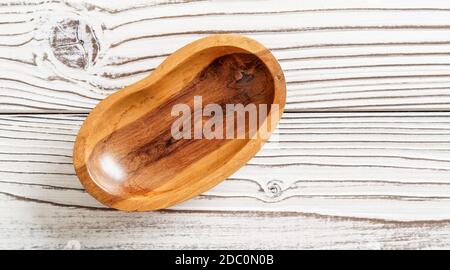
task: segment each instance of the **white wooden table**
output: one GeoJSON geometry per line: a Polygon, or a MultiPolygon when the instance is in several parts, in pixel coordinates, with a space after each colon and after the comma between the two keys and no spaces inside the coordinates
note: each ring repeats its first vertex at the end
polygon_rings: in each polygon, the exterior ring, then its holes
{"type": "Polygon", "coordinates": [[[124,1],[2,0],[0,7],[0,248],[342,248],[450,248],[450,4],[449,0],[369,1],[356,0],[336,1],[124,1]],[[268,143],[258,155],[232,177],[212,190],[186,203],[165,211],[142,213],[122,213],[106,209],[85,192],[74,174],[71,157],[74,138],[83,120],[96,103],[115,91],[146,76],[168,55],[183,45],[208,34],[230,32],[244,34],[256,39],[272,50],[282,65],[288,82],[287,109],[277,131],[280,143],[268,143]]]}

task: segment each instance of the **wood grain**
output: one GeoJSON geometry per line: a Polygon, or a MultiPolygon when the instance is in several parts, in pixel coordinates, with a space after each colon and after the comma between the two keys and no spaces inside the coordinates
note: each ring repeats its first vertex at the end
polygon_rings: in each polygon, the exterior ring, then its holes
{"type": "Polygon", "coordinates": [[[271,134],[283,112],[286,98],[286,86],[284,76],[278,63],[272,54],[256,41],[242,35],[210,35],[189,44],[169,56],[151,75],[103,100],[92,110],[79,131],[74,148],[73,161],[76,172],[85,189],[94,197],[107,206],[126,211],[146,211],[166,208],[187,200],[212,188],[235,172],[256,154],[268,138],[265,134],[271,134]],[[206,127],[211,124],[217,132],[220,126],[221,133],[210,137],[212,131],[206,127]],[[242,105],[242,110],[234,108],[242,105]]]}
{"type": "Polygon", "coordinates": [[[160,1],[142,0],[120,1],[89,0],[79,1],[29,1],[8,0],[0,2],[0,114],[0,151],[0,248],[65,248],[71,240],[78,240],[81,248],[377,248],[423,249],[449,248],[449,189],[450,117],[449,113],[450,73],[450,3],[444,0],[376,1],[345,0],[341,1],[308,0],[304,1],[234,1],[160,1]],[[288,82],[286,114],[278,130],[280,143],[273,138],[249,164],[215,189],[173,209],[161,212],[127,214],[106,210],[82,189],[72,169],[71,153],[75,135],[86,115],[99,101],[122,87],[142,79],[178,48],[202,36],[229,32],[245,34],[261,42],[271,50],[280,62],[288,82]]]}
{"type": "Polygon", "coordinates": [[[447,238],[450,227],[450,223],[414,223],[406,224],[391,222],[380,222],[297,214],[286,214],[251,212],[203,212],[169,211],[145,213],[126,213],[80,209],[48,205],[37,202],[23,201],[0,194],[0,227],[2,248],[51,249],[197,249],[205,248],[216,249],[258,249],[262,247],[269,249],[277,249],[281,246],[288,249],[446,249],[450,248],[447,238]]]}
{"type": "MultiPolygon", "coordinates": [[[[279,142],[275,142],[276,136],[244,167],[216,188],[174,208],[178,210],[239,211],[258,211],[304,213],[381,220],[406,221],[435,221],[450,220],[450,199],[450,171],[448,167],[450,160],[450,143],[448,139],[450,127],[449,113],[289,113],[283,118],[275,134],[279,136],[279,142]]],[[[47,115],[0,116],[0,189],[3,194],[38,201],[46,204],[81,208],[103,208],[100,204],[84,191],[76,177],[71,164],[71,152],[76,133],[86,115],[47,115]]]]}
{"type": "Polygon", "coordinates": [[[273,1],[261,1],[255,9],[251,1],[220,2],[198,1],[177,2],[129,1],[124,5],[115,1],[56,1],[26,2],[10,1],[0,6],[0,63],[4,67],[0,81],[1,93],[0,112],[32,112],[55,111],[88,112],[97,102],[119,89],[143,78],[179,47],[208,34],[233,32],[247,35],[261,42],[270,49],[280,61],[288,82],[288,97],[287,110],[304,111],[326,110],[331,111],[401,111],[449,110],[450,41],[447,37],[450,29],[450,5],[444,1],[410,1],[401,4],[386,0],[367,3],[347,0],[334,3],[319,1],[283,1],[282,6],[273,1]]]}

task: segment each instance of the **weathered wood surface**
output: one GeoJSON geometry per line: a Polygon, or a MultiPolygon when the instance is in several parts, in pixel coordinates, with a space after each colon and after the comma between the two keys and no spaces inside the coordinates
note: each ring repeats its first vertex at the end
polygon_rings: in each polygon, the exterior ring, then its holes
{"type": "Polygon", "coordinates": [[[83,248],[450,248],[450,38],[450,2],[446,1],[316,1],[186,1],[23,1],[11,0],[0,3],[0,174],[0,248],[64,248],[70,240],[78,240],[83,248]],[[210,33],[241,33],[261,41],[280,61],[288,82],[287,111],[277,131],[279,143],[275,136],[249,164],[216,188],[190,201],[166,211],[128,214],[108,210],[83,191],[74,173],[71,158],[75,136],[88,111],[100,100],[124,86],[143,78],[171,53],[189,42],[210,33]]]}
{"type": "MultiPolygon", "coordinates": [[[[196,198],[173,208],[180,210],[230,210],[292,212],[398,221],[450,221],[450,144],[448,140],[450,132],[450,113],[290,113],[285,115],[270,142],[245,166],[224,183],[196,198]]],[[[10,196],[54,204],[85,208],[102,208],[102,206],[83,190],[74,172],[71,157],[74,139],[84,115],[47,115],[20,115],[0,117],[0,188],[0,192],[10,196]]]]}
{"type": "Polygon", "coordinates": [[[101,99],[118,89],[144,77],[168,55],[185,44],[211,33],[241,33],[256,39],[272,50],[284,69],[288,83],[288,110],[445,110],[450,108],[450,97],[448,91],[450,71],[450,5],[448,1],[409,1],[402,3],[386,0],[377,2],[357,1],[283,1],[282,5],[274,1],[236,1],[187,1],[156,2],[152,1],[90,1],[28,1],[24,3],[17,1],[8,1],[0,5],[0,63],[2,67],[0,112],[23,111],[69,110],[87,112],[101,99]]]}
{"type": "Polygon", "coordinates": [[[231,212],[166,211],[147,213],[125,213],[68,208],[12,199],[7,196],[0,195],[0,218],[1,247],[6,248],[95,249],[192,249],[207,248],[228,249],[232,247],[238,249],[277,249],[281,248],[328,249],[359,249],[428,249],[449,248],[448,235],[450,224],[446,222],[428,223],[419,222],[407,224],[391,222],[377,222],[347,218],[323,217],[314,215],[244,212],[231,212]],[[11,211],[11,203],[15,205],[14,211],[11,211]]]}

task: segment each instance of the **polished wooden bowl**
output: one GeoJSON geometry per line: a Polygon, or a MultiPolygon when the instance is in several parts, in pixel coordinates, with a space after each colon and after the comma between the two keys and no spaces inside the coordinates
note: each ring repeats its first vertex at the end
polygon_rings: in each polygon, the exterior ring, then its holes
{"type": "MultiPolygon", "coordinates": [[[[229,104],[255,104],[260,113],[259,104],[269,104],[268,110],[264,114],[262,119],[271,133],[280,118],[284,108],[286,87],[283,73],[277,61],[271,53],[259,43],[247,37],[228,35],[213,35],[196,41],[180,49],[171,55],[152,73],[148,77],[113,94],[99,103],[92,111],[83,124],[78,134],[74,149],[73,159],[76,172],[85,189],[98,200],[107,206],[126,211],[144,211],[165,208],[189,199],[215,186],[236,171],[255,155],[267,139],[250,128],[245,128],[245,138],[187,138],[175,139],[173,135],[173,125],[177,118],[173,116],[172,110],[176,104],[185,104],[194,110],[192,114],[194,120],[188,123],[194,129],[198,121],[204,123],[209,119],[202,114],[199,118],[194,105],[194,95],[202,98],[202,110],[209,104],[218,104],[224,108],[229,104]]],[[[224,122],[226,132],[237,128],[235,123],[224,122]]]]}

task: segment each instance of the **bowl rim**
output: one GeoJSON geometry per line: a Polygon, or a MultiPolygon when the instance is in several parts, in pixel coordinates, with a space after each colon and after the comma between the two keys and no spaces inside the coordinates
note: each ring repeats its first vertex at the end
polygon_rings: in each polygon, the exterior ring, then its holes
{"type": "MultiPolygon", "coordinates": [[[[87,160],[90,154],[86,152],[86,141],[91,131],[95,129],[94,119],[97,115],[101,114],[126,95],[134,93],[159,80],[172,71],[181,63],[188,61],[190,57],[208,49],[216,47],[226,47],[235,48],[257,56],[266,66],[273,79],[274,89],[273,104],[278,104],[279,111],[270,110],[268,114],[274,123],[278,123],[283,113],[286,100],[286,84],[283,72],[278,62],[271,52],[260,43],[251,38],[235,34],[216,34],[199,39],[179,49],[169,56],[148,76],[143,79],[112,94],[101,101],[93,108],[83,123],[77,135],[73,150],[73,164],[77,175],[81,183],[89,194],[106,206],[125,211],[146,211],[164,208],[180,203],[217,185],[243,166],[258,152],[267,139],[259,138],[253,138],[231,157],[229,161],[222,165],[223,171],[220,175],[212,176],[213,180],[209,180],[206,186],[200,187],[190,187],[197,191],[192,196],[164,204],[159,207],[152,207],[150,201],[150,195],[139,195],[128,197],[123,197],[110,193],[102,188],[92,177],[86,165],[87,160]]],[[[271,125],[270,132],[274,130],[276,125],[271,125]]],[[[180,187],[169,192],[179,192],[180,187]]]]}

